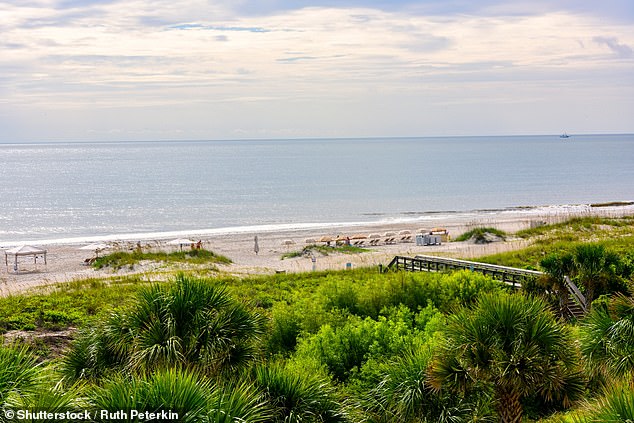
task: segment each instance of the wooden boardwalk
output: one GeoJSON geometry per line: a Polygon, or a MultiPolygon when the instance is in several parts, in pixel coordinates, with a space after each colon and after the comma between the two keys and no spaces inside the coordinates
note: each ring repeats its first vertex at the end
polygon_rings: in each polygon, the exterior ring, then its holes
{"type": "Polygon", "coordinates": [[[496,279],[504,282],[516,288],[520,288],[522,282],[530,278],[536,278],[542,276],[543,272],[489,264],[449,258],[423,255],[418,255],[414,257],[395,256],[386,269],[413,271],[440,272],[458,270],[468,270],[484,274],[496,279]]]}
{"type": "MultiPolygon", "coordinates": [[[[429,272],[444,272],[458,270],[467,270],[484,274],[519,289],[524,281],[540,277],[545,274],[543,272],[516,268],[442,257],[422,255],[418,255],[414,257],[395,256],[385,270],[402,270],[414,272],[424,271],[429,272]]],[[[564,276],[564,284],[568,292],[564,305],[569,317],[580,318],[589,310],[586,298],[568,276],[564,276]]]]}

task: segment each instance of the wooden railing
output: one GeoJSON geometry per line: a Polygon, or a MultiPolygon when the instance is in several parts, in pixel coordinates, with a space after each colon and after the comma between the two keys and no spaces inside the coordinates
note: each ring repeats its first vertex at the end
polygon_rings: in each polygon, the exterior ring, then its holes
{"type": "Polygon", "coordinates": [[[396,256],[386,268],[396,270],[439,272],[455,270],[469,270],[487,275],[504,282],[512,286],[517,288],[521,287],[521,283],[529,278],[534,278],[543,275],[542,272],[496,265],[442,257],[421,255],[413,257],[396,256]]]}
{"type": "MultiPolygon", "coordinates": [[[[543,276],[544,272],[516,268],[442,257],[422,255],[418,255],[414,257],[396,256],[383,271],[402,270],[414,272],[420,271],[435,272],[442,272],[456,270],[468,270],[481,273],[487,275],[504,282],[515,288],[521,288],[521,283],[530,278],[535,278],[543,276]]],[[[584,315],[587,311],[588,307],[586,298],[576,285],[572,282],[568,276],[564,276],[564,283],[572,299],[582,310],[584,315]]],[[[577,315],[574,312],[570,314],[577,315]]]]}
{"type": "MultiPolygon", "coordinates": [[[[588,307],[587,300],[583,294],[575,284],[571,280],[568,276],[564,276],[564,282],[569,292],[571,297],[576,304],[582,309],[584,314],[588,312],[588,307]]],[[[574,315],[576,313],[572,312],[570,313],[574,315]]]]}

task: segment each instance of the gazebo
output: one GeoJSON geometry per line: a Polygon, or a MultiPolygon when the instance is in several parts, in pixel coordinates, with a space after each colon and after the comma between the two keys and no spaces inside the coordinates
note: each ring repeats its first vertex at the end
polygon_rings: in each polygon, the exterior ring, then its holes
{"type": "Polygon", "coordinates": [[[8,273],[9,256],[13,256],[12,263],[14,272],[18,273],[18,257],[23,256],[33,256],[34,260],[34,264],[37,264],[37,260],[38,256],[43,256],[45,265],[47,264],[46,253],[47,255],[47,250],[37,247],[29,246],[25,245],[6,250],[4,251],[5,255],[5,263],[8,273]]]}

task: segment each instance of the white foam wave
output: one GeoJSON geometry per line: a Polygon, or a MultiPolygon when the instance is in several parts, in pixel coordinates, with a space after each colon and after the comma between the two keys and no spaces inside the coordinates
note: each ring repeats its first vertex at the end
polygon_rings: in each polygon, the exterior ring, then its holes
{"type": "Polygon", "coordinates": [[[615,215],[634,214],[634,204],[596,207],[586,204],[520,207],[492,210],[479,210],[460,212],[434,212],[408,213],[408,216],[384,217],[378,220],[368,221],[326,222],[311,222],[251,225],[204,229],[194,229],[175,231],[109,234],[105,235],[67,237],[51,239],[44,239],[9,241],[0,242],[0,248],[5,248],[28,244],[33,245],[68,245],[88,243],[116,241],[128,241],[161,240],[184,237],[205,237],[252,233],[256,234],[287,231],[319,229],[328,230],[345,227],[368,226],[375,226],[424,222],[466,221],[480,217],[508,216],[534,218],[544,216],[567,217],[590,215],[601,215],[608,216],[615,215]]]}

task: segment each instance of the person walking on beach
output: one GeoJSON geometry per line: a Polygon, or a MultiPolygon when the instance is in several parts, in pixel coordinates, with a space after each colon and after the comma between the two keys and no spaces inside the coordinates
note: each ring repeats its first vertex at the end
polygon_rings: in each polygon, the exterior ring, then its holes
{"type": "Polygon", "coordinates": [[[258,238],[257,234],[254,238],[254,251],[257,256],[259,252],[259,247],[258,238]]]}

